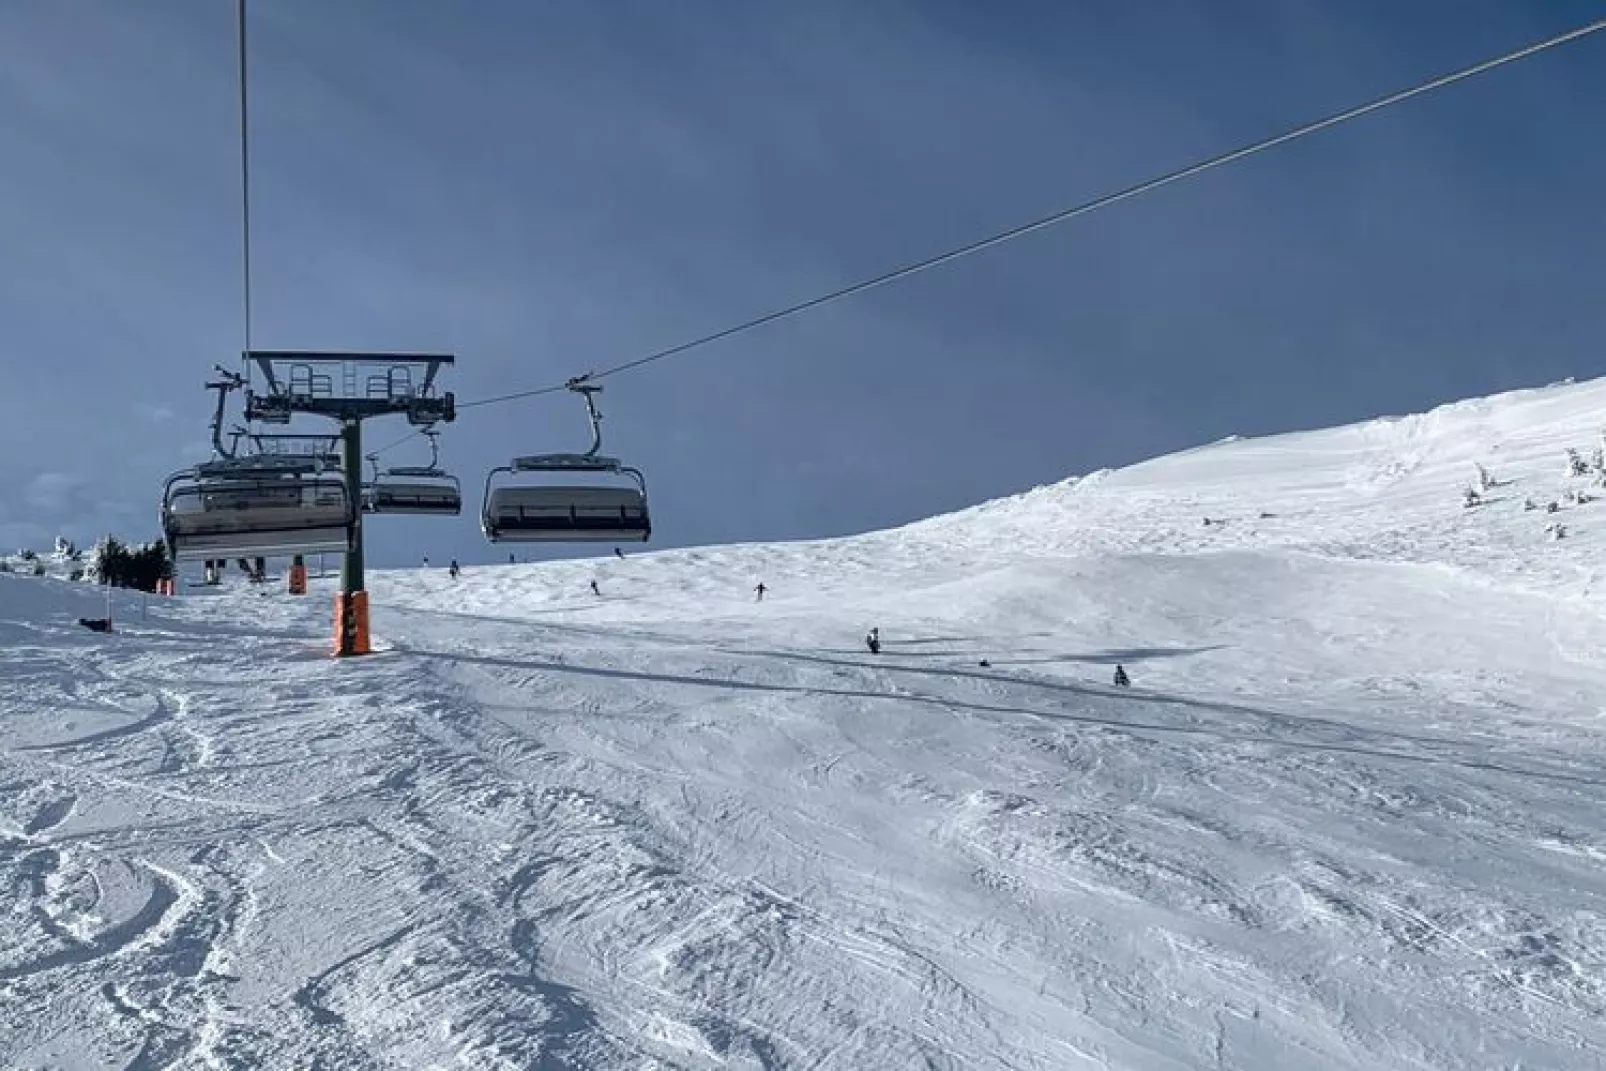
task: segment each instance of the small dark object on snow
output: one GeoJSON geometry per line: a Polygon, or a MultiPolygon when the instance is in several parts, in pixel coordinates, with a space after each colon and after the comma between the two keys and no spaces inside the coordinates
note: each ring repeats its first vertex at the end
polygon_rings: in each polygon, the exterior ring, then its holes
{"type": "Polygon", "coordinates": [[[600,590],[596,581],[592,580],[590,583],[590,587],[593,593],[594,594],[600,596],[600,590]]]}
{"type": "Polygon", "coordinates": [[[874,654],[878,654],[881,647],[881,642],[879,636],[879,627],[873,627],[870,631],[866,638],[866,643],[870,652],[874,654]]]}
{"type": "Polygon", "coordinates": [[[757,598],[756,601],[762,601],[767,590],[766,584],[760,582],[755,589],[757,598]]]}
{"type": "Polygon", "coordinates": [[[991,664],[989,660],[985,659],[981,659],[978,664],[981,667],[986,668],[990,668],[991,664]]]}
{"type": "Polygon", "coordinates": [[[1130,680],[1123,667],[1118,664],[1115,670],[1114,677],[1114,686],[1125,687],[1130,686],[1130,680]]]}
{"type": "Polygon", "coordinates": [[[450,561],[448,569],[449,574],[453,580],[458,578],[460,574],[460,568],[458,563],[455,558],[450,561]]]}
{"type": "Polygon", "coordinates": [[[620,548],[616,547],[614,549],[614,553],[618,558],[623,559],[625,556],[620,548]]]}
{"type": "Polygon", "coordinates": [[[112,621],[108,618],[79,618],[78,623],[83,627],[95,632],[108,632],[112,631],[112,621]]]}

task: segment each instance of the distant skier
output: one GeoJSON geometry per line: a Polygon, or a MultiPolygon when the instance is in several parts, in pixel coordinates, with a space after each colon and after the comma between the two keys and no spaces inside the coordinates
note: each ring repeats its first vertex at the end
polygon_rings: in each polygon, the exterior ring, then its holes
{"type": "Polygon", "coordinates": [[[878,627],[872,627],[869,633],[866,637],[866,644],[869,650],[873,654],[878,654],[881,648],[881,644],[878,627]]]}
{"type": "Polygon", "coordinates": [[[1113,681],[1114,685],[1120,687],[1126,687],[1130,686],[1130,680],[1123,667],[1118,664],[1115,669],[1113,681]]]}
{"type": "Polygon", "coordinates": [[[593,594],[600,597],[601,593],[598,583],[594,579],[590,581],[590,588],[593,594]]]}
{"type": "Polygon", "coordinates": [[[455,558],[450,561],[448,570],[450,577],[454,580],[458,579],[461,571],[458,563],[455,558]]]}
{"type": "Polygon", "coordinates": [[[767,588],[763,582],[759,582],[755,588],[756,594],[756,601],[763,601],[767,588]]]}
{"type": "Polygon", "coordinates": [[[516,564],[516,554],[513,552],[509,552],[509,564],[516,564]]]}
{"type": "Polygon", "coordinates": [[[618,558],[622,559],[625,557],[622,551],[619,547],[614,547],[614,553],[618,558]]]}
{"type": "Polygon", "coordinates": [[[430,562],[428,555],[424,555],[422,558],[422,567],[426,569],[429,568],[430,562]]]}
{"type": "Polygon", "coordinates": [[[979,667],[986,668],[992,667],[990,661],[984,658],[978,662],[979,667]]]}

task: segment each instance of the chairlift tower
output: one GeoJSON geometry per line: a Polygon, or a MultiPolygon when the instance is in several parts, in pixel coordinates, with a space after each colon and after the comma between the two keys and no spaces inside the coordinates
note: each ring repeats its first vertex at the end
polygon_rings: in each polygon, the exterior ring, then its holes
{"type": "MultiPolygon", "coordinates": [[[[411,424],[423,427],[456,420],[454,394],[436,392],[435,377],[441,368],[455,364],[453,355],[431,354],[248,350],[243,355],[260,373],[261,390],[254,375],[246,393],[245,414],[247,420],[283,425],[300,413],[338,421],[347,502],[360,503],[363,492],[362,422],[370,418],[403,414],[411,424]]],[[[336,605],[336,656],[365,655],[371,651],[363,540],[363,509],[353,508],[350,515],[341,586],[336,605]]]]}

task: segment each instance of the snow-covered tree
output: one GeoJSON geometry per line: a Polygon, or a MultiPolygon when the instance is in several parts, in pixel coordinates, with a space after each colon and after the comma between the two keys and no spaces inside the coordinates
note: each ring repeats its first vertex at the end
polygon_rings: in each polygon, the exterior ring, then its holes
{"type": "Polygon", "coordinates": [[[106,583],[106,575],[112,561],[125,552],[121,542],[108,534],[98,540],[90,550],[83,563],[88,577],[97,583],[106,583]]]}

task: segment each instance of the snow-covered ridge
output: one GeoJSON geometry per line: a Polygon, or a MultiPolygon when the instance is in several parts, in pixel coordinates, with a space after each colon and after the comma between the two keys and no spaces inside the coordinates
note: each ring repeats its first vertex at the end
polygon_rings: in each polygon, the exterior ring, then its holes
{"type": "Polygon", "coordinates": [[[1518,391],[1443,405],[1425,414],[1382,418],[1330,429],[1224,441],[1121,469],[1103,471],[909,526],[900,534],[977,552],[994,546],[1025,554],[1196,553],[1226,549],[1287,548],[1337,556],[1432,562],[1525,579],[1543,585],[1589,580],[1606,526],[1606,506],[1571,501],[1569,494],[1602,495],[1601,471],[1571,475],[1566,452],[1573,448],[1587,463],[1606,440],[1606,380],[1518,391]],[[1480,465],[1496,482],[1475,510],[1465,508],[1464,491],[1478,482],[1480,465]],[[1575,542],[1550,552],[1541,548],[1557,522],[1575,542]],[[1554,516],[1543,509],[1553,501],[1559,508],[1554,516]],[[1541,508],[1524,510],[1525,499],[1541,508]]]}

